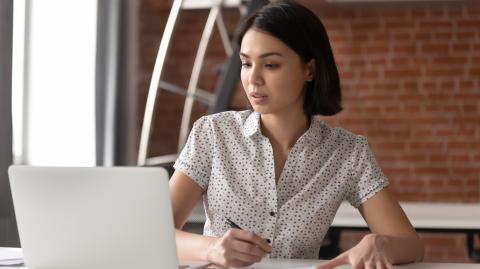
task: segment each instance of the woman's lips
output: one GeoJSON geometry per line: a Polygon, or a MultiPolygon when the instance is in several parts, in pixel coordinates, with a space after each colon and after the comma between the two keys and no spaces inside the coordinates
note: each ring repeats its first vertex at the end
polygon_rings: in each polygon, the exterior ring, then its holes
{"type": "Polygon", "coordinates": [[[254,102],[256,104],[260,104],[266,101],[266,100],[268,96],[263,94],[257,93],[252,93],[250,94],[252,102],[254,102]]]}

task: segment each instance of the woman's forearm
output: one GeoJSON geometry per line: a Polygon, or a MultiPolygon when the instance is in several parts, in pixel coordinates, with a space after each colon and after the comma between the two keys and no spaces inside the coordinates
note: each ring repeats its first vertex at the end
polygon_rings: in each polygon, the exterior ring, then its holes
{"type": "Polygon", "coordinates": [[[175,233],[177,248],[177,254],[180,260],[192,261],[196,261],[198,260],[203,261],[207,261],[207,251],[216,238],[187,232],[177,229],[176,228],[175,233]]]}
{"type": "Polygon", "coordinates": [[[377,235],[379,240],[383,241],[381,245],[384,247],[389,260],[394,264],[400,264],[414,262],[419,262],[423,260],[424,254],[424,246],[421,240],[417,237],[398,237],[382,235],[377,235]]]}

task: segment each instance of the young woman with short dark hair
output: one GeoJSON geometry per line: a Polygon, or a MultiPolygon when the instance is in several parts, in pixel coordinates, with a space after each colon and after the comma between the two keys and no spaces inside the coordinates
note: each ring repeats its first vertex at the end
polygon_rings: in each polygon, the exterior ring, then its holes
{"type": "Polygon", "coordinates": [[[225,112],[204,117],[195,122],[187,143],[174,166],[176,170],[170,181],[178,251],[181,260],[205,260],[223,266],[247,266],[259,261],[268,254],[273,258],[293,258],[316,259],[323,239],[341,202],[345,200],[357,207],[372,231],[355,246],[329,262],[318,266],[323,269],[349,263],[355,268],[391,268],[392,264],[420,261],[423,256],[423,246],[412,226],[399,205],[388,190],[388,179],[384,176],[369,147],[366,138],[341,129],[327,127],[316,115],[333,115],[341,111],[340,81],[327,34],[320,20],[308,9],[292,1],[276,1],[262,8],[245,21],[239,34],[242,84],[253,110],[225,112]],[[202,196],[205,207],[206,219],[203,236],[180,231],[191,211],[202,196]],[[231,228],[231,221],[244,229],[231,228]]]}

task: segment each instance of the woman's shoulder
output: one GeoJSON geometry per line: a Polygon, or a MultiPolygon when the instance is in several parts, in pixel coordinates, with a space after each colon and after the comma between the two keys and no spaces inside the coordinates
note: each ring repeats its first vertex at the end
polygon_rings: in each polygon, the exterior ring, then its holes
{"type": "Polygon", "coordinates": [[[251,110],[245,110],[243,111],[229,111],[221,112],[204,116],[202,117],[198,120],[196,120],[200,122],[203,121],[210,122],[208,123],[215,125],[213,126],[237,125],[242,126],[250,115],[253,113],[251,110]]]}
{"type": "Polygon", "coordinates": [[[342,147],[346,147],[351,148],[356,146],[360,144],[367,143],[367,138],[362,135],[353,133],[352,131],[337,126],[331,127],[326,124],[322,122],[322,133],[323,138],[322,140],[331,145],[336,145],[342,147]]]}

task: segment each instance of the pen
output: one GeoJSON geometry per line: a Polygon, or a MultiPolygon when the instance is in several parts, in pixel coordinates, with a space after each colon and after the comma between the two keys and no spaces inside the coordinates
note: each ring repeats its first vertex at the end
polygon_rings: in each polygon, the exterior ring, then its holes
{"type": "MultiPolygon", "coordinates": [[[[235,228],[238,229],[243,230],[243,229],[232,221],[230,219],[226,218],[225,221],[225,223],[231,227],[231,228],[235,228]]],[[[271,243],[270,239],[266,238],[265,240],[270,244],[271,243]]]]}

